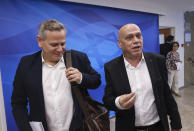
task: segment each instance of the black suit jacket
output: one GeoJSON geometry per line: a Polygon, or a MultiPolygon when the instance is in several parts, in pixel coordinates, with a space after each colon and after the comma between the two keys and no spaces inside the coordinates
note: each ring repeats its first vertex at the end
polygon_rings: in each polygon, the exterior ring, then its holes
{"type": "MultiPolygon", "coordinates": [[[[46,131],[48,130],[47,125],[45,113],[45,109],[43,93],[42,80],[42,66],[41,51],[38,52],[31,55],[25,56],[21,59],[21,60],[17,69],[13,85],[14,85],[14,87],[11,100],[13,115],[15,119],[17,125],[20,131],[32,131],[32,130],[29,124],[29,121],[37,121],[42,122],[44,127],[46,131]],[[29,104],[29,108],[27,108],[28,103],[29,104]]],[[[94,89],[96,88],[101,84],[100,75],[91,67],[90,62],[86,54],[76,51],[72,51],[72,66],[78,69],[82,74],[82,83],[78,86],[84,95],[88,95],[87,88],[94,89]]],[[[81,124],[82,120],[82,113],[78,103],[73,93],[72,93],[75,109],[75,110],[71,124],[70,129],[70,131],[77,131],[79,128],[81,124]]],[[[64,58],[65,60],[65,55],[64,58]]]]}
{"type": "Polygon", "coordinates": [[[160,54],[166,57],[169,52],[172,51],[173,47],[173,45],[171,43],[167,42],[163,44],[160,44],[160,54]]]}
{"type": "MultiPolygon", "coordinates": [[[[135,131],[135,111],[134,106],[131,108],[127,110],[119,110],[115,105],[115,101],[116,97],[117,97],[124,94],[131,93],[130,83],[129,82],[126,70],[124,63],[123,56],[121,56],[105,64],[104,70],[105,70],[106,85],[105,92],[103,99],[105,106],[110,110],[114,110],[116,114],[116,131],[135,131]]],[[[169,87],[167,81],[167,72],[165,64],[165,58],[159,55],[154,54],[150,53],[144,53],[145,60],[147,65],[148,69],[151,79],[155,101],[159,117],[163,126],[165,130],[163,131],[169,131],[168,121],[167,116],[168,114],[170,117],[171,123],[171,127],[174,129],[180,129],[181,127],[181,123],[180,116],[179,114],[177,105],[172,95],[169,87]]]]}

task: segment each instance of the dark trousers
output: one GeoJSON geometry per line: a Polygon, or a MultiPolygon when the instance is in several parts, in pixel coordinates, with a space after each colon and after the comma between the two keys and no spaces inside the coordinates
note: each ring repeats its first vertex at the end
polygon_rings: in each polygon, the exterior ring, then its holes
{"type": "Polygon", "coordinates": [[[148,126],[146,126],[136,127],[136,131],[164,131],[163,127],[160,121],[152,125],[148,126]]]}

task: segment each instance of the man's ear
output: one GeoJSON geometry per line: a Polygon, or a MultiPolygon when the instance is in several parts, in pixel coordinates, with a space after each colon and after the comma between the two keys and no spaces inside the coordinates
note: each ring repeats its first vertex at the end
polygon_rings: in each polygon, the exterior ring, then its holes
{"type": "Polygon", "coordinates": [[[43,41],[39,35],[37,35],[36,38],[38,42],[38,45],[41,49],[42,47],[42,43],[43,41]]]}
{"type": "Polygon", "coordinates": [[[122,47],[122,43],[118,40],[117,39],[117,43],[120,49],[122,47]]]}

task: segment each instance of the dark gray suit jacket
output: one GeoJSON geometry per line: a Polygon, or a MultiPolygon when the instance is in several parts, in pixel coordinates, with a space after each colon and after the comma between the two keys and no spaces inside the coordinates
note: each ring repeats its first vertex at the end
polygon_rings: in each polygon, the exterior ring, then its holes
{"type": "MultiPolygon", "coordinates": [[[[124,94],[131,93],[131,90],[129,81],[127,75],[126,69],[124,63],[123,56],[120,56],[109,62],[105,64],[104,70],[105,70],[106,85],[105,92],[103,99],[105,106],[110,110],[114,110],[116,113],[116,131],[135,131],[135,111],[134,106],[131,108],[127,110],[119,110],[115,105],[115,101],[116,97],[124,94]]],[[[145,60],[147,65],[148,69],[151,79],[155,101],[155,102],[160,119],[165,131],[169,131],[168,120],[167,115],[171,116],[170,117],[171,123],[171,127],[174,129],[179,129],[182,127],[177,105],[171,93],[167,80],[167,71],[164,57],[151,53],[144,53],[145,60]]]]}
{"type": "MultiPolygon", "coordinates": [[[[42,80],[42,66],[41,51],[38,52],[31,55],[25,56],[21,59],[21,60],[17,69],[13,85],[14,85],[14,87],[11,100],[13,115],[15,119],[17,125],[20,131],[32,131],[32,130],[29,124],[29,121],[37,121],[42,122],[44,127],[46,131],[48,130],[47,125],[45,113],[45,109],[43,93],[42,80]],[[28,110],[27,106],[29,103],[29,109],[31,110],[28,110]]],[[[86,54],[76,51],[72,51],[72,66],[78,69],[82,74],[82,82],[79,86],[79,87],[81,91],[84,95],[88,95],[87,88],[94,89],[96,88],[101,84],[100,75],[91,67],[90,62],[86,54]]],[[[80,127],[82,120],[83,115],[78,103],[73,93],[72,93],[75,109],[75,110],[71,124],[70,129],[70,131],[77,131],[80,127]]],[[[65,60],[65,55],[64,58],[65,60]]]]}

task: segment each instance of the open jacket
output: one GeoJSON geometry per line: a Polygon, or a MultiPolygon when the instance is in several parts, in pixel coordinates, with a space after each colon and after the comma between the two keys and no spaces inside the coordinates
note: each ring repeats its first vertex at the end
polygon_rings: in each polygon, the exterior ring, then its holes
{"type": "MultiPolygon", "coordinates": [[[[43,125],[45,130],[46,131],[48,130],[46,118],[45,113],[45,106],[43,93],[42,74],[42,66],[41,51],[38,52],[31,55],[25,56],[21,59],[21,60],[17,69],[13,85],[14,87],[12,95],[11,100],[13,115],[15,119],[17,125],[20,131],[32,131],[32,130],[29,124],[29,121],[35,121],[42,122],[43,125]],[[29,104],[29,108],[27,108],[28,103],[29,104]]],[[[90,62],[86,54],[76,51],[72,50],[72,65],[73,67],[78,69],[82,74],[82,81],[80,85],[78,86],[81,91],[84,95],[88,95],[87,89],[93,89],[98,88],[101,82],[100,77],[100,75],[91,67],[90,62]]],[[[75,109],[72,121],[70,127],[70,131],[77,131],[80,127],[82,120],[83,115],[78,103],[73,93],[72,91],[72,93],[74,104],[74,109],[75,109]]],[[[65,54],[64,56],[64,61],[65,59],[65,54]]]]}
{"type": "MultiPolygon", "coordinates": [[[[105,64],[104,68],[105,72],[106,83],[105,94],[103,98],[104,103],[107,108],[116,112],[116,131],[135,131],[135,111],[134,106],[129,109],[125,110],[121,110],[116,107],[115,102],[116,97],[120,96],[121,95],[131,93],[131,89],[126,70],[125,66],[124,61],[123,55],[122,55],[105,64]]],[[[156,106],[159,117],[164,128],[164,131],[169,131],[168,120],[167,116],[169,115],[170,117],[171,122],[171,127],[174,129],[179,129],[183,126],[181,126],[181,121],[177,105],[171,93],[167,80],[167,71],[164,57],[151,53],[144,53],[144,55],[147,66],[150,76],[152,84],[155,101],[156,106]]]]}

